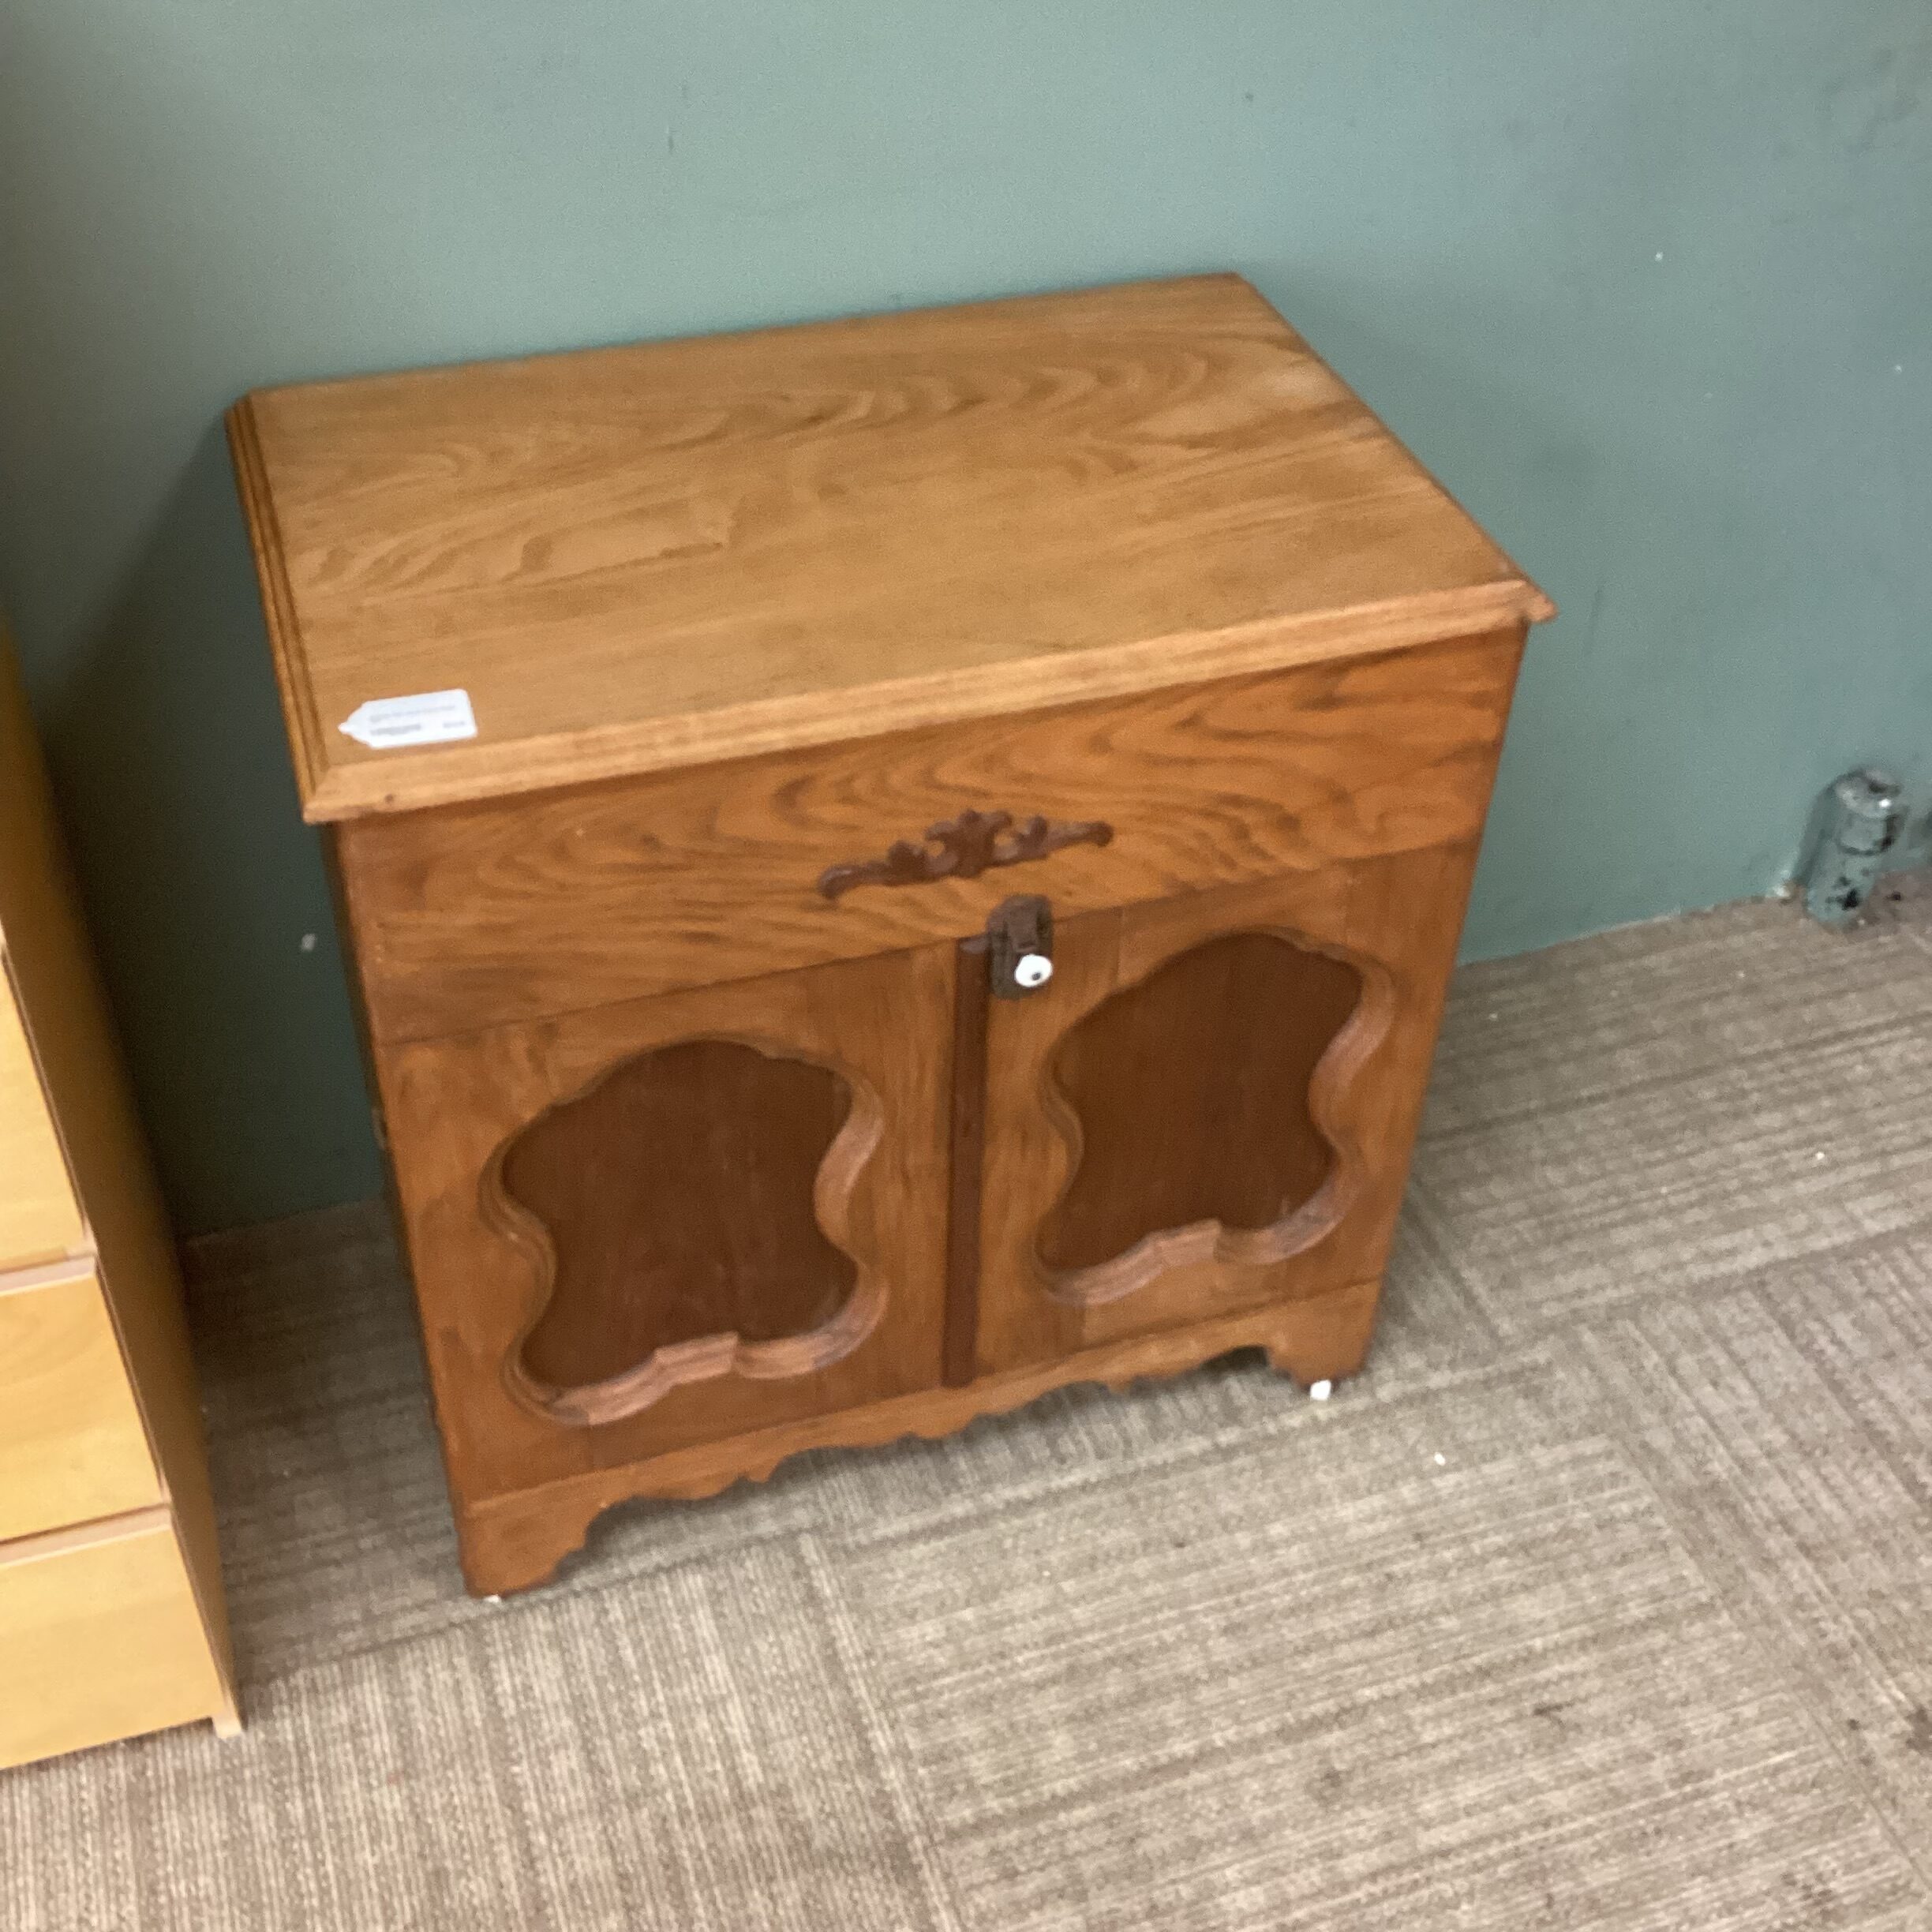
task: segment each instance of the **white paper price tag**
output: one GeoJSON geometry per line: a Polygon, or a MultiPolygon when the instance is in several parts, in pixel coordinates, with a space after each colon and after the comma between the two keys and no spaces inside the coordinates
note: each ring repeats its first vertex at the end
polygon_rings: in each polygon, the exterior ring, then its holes
{"type": "Polygon", "coordinates": [[[339,731],[368,747],[387,749],[429,745],[475,738],[477,730],[468,692],[461,688],[366,701],[339,725],[339,731]]]}

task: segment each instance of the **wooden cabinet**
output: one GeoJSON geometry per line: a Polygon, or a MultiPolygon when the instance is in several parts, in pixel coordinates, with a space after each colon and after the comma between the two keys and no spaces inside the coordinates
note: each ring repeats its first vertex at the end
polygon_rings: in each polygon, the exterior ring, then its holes
{"type": "Polygon", "coordinates": [[[0,1767],[203,1717],[228,1732],[238,1725],[210,1498],[171,1239],[156,1198],[69,889],[43,773],[10,655],[0,636],[0,1767]]]}
{"type": "Polygon", "coordinates": [[[1349,1372],[1365,1351],[1525,632],[1548,603],[1245,283],[1215,278],[256,393],[230,417],[305,814],[327,828],[472,1587],[492,1592],[541,1581],[612,1501],[707,1493],[807,1447],[942,1432],[1065,1381],[1170,1372],[1246,1344],[1306,1380],[1349,1372]]]}

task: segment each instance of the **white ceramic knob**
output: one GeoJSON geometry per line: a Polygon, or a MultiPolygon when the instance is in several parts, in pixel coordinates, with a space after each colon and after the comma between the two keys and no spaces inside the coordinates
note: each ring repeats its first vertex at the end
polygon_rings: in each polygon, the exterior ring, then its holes
{"type": "Polygon", "coordinates": [[[1053,961],[1046,955],[1033,953],[1023,954],[1016,963],[1013,970],[1014,981],[1020,988],[1029,990],[1043,985],[1051,978],[1054,970],[1053,961]]]}

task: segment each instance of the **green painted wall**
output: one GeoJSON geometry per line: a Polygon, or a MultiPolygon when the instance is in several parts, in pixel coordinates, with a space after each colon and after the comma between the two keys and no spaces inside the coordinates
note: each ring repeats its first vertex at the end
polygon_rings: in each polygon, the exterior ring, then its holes
{"type": "Polygon", "coordinates": [[[17,631],[173,1202],[190,1230],[238,1222],[366,1193],[377,1181],[316,846],[298,822],[218,416],[238,391],[267,381],[1227,266],[1250,275],[1563,603],[1527,669],[1469,932],[1483,955],[1770,888],[1791,858],[1811,794],[1848,762],[1885,757],[1932,788],[1932,17],[1922,0],[886,0],[648,4],[635,0],[7,0],[0,9],[0,600],[17,631]]]}

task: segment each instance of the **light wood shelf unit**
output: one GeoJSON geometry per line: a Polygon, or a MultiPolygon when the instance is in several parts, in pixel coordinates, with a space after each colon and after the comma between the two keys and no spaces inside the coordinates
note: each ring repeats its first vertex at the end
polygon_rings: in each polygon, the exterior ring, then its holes
{"type": "Polygon", "coordinates": [[[153,1180],[67,870],[16,663],[0,632],[0,1769],[201,1718],[232,1734],[239,1724],[202,1429],[174,1242],[153,1180]]]}

